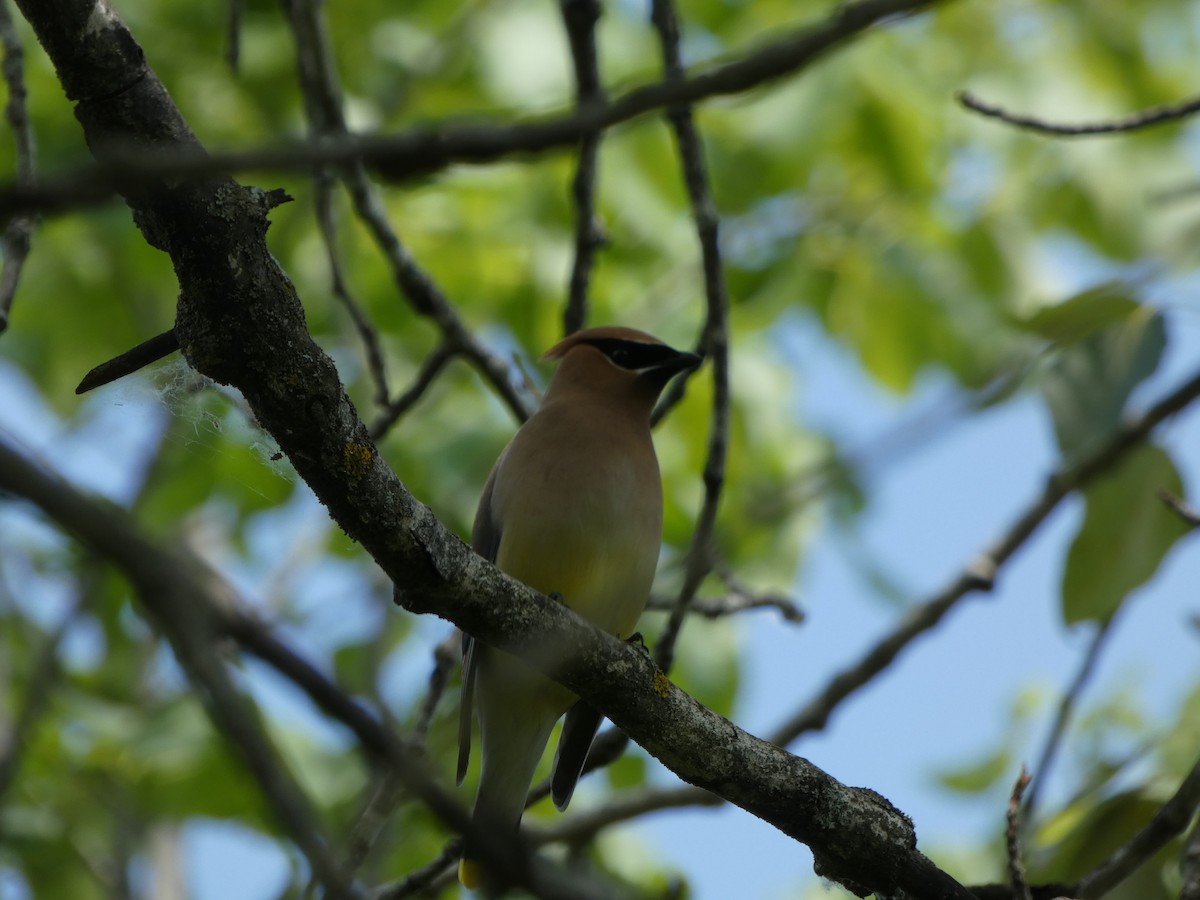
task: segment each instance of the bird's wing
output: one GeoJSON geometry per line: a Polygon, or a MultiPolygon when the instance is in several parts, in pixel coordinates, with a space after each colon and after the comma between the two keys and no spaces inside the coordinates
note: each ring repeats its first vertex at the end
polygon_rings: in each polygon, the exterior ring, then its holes
{"type": "Polygon", "coordinates": [[[456,785],[462,785],[469,763],[472,733],[472,717],[475,686],[475,674],[477,662],[477,646],[473,637],[463,633],[463,669],[459,724],[459,747],[456,780],[456,785]]]}
{"type": "MultiPolygon", "coordinates": [[[[481,650],[473,637],[464,632],[462,645],[463,668],[459,723],[459,748],[457,768],[457,784],[462,784],[469,764],[472,732],[472,719],[477,665],[481,650]]],[[[504,457],[503,453],[489,475],[477,509],[472,531],[471,545],[474,550],[489,561],[495,562],[500,540],[500,529],[492,515],[492,498],[496,474],[504,457]]]]}
{"type": "Polygon", "coordinates": [[[551,785],[551,795],[556,807],[561,811],[567,807],[581,774],[594,738],[604,717],[602,713],[583,700],[578,700],[566,713],[554,761],[551,785]]]}

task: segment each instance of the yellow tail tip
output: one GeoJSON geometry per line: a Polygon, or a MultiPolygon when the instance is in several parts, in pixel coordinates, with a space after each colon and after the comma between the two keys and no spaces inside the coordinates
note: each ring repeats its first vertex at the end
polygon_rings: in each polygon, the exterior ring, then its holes
{"type": "Polygon", "coordinates": [[[474,890],[478,889],[482,882],[483,878],[482,868],[477,861],[465,859],[459,861],[458,872],[458,878],[461,884],[466,888],[470,890],[474,890]]]}

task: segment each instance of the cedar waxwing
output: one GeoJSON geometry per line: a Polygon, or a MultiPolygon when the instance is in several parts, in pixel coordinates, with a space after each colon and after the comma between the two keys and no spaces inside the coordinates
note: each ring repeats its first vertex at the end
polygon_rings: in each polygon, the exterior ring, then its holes
{"type": "MultiPolygon", "coordinates": [[[[507,573],[542,593],[556,596],[577,613],[618,638],[629,638],[648,598],[661,546],[662,494],[659,470],[650,432],[650,415],[661,390],[675,374],[698,366],[702,358],[673,349],[643,332],[617,326],[581,330],[551,348],[543,357],[560,363],[535,414],[520,428],[491,471],[478,506],[472,534],[472,547],[507,573]]],[[[558,809],[565,809],[603,716],[519,658],[483,645],[464,635],[464,667],[459,739],[458,782],[463,780],[469,759],[473,701],[478,698],[483,768],[472,820],[483,830],[518,828],[531,782],[556,721],[567,712],[554,763],[551,794],[558,809]]],[[[481,885],[483,873],[468,841],[459,868],[460,881],[469,889],[481,885]]]]}

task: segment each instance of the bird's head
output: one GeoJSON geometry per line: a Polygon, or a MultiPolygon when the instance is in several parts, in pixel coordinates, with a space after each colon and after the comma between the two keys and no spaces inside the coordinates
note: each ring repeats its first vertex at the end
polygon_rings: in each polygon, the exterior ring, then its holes
{"type": "Polygon", "coordinates": [[[703,361],[700,356],[673,348],[644,332],[622,326],[606,326],[576,331],[547,351],[542,359],[559,361],[559,366],[547,391],[546,400],[580,391],[596,394],[630,404],[639,412],[649,413],[665,385],[676,374],[696,368],[703,361]]]}

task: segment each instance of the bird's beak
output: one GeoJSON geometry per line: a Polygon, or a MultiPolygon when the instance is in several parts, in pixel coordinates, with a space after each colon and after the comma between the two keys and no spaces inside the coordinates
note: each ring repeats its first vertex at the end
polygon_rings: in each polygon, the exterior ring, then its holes
{"type": "Polygon", "coordinates": [[[673,374],[696,369],[703,363],[704,357],[690,352],[678,351],[675,357],[663,362],[659,367],[664,371],[673,374]]]}

